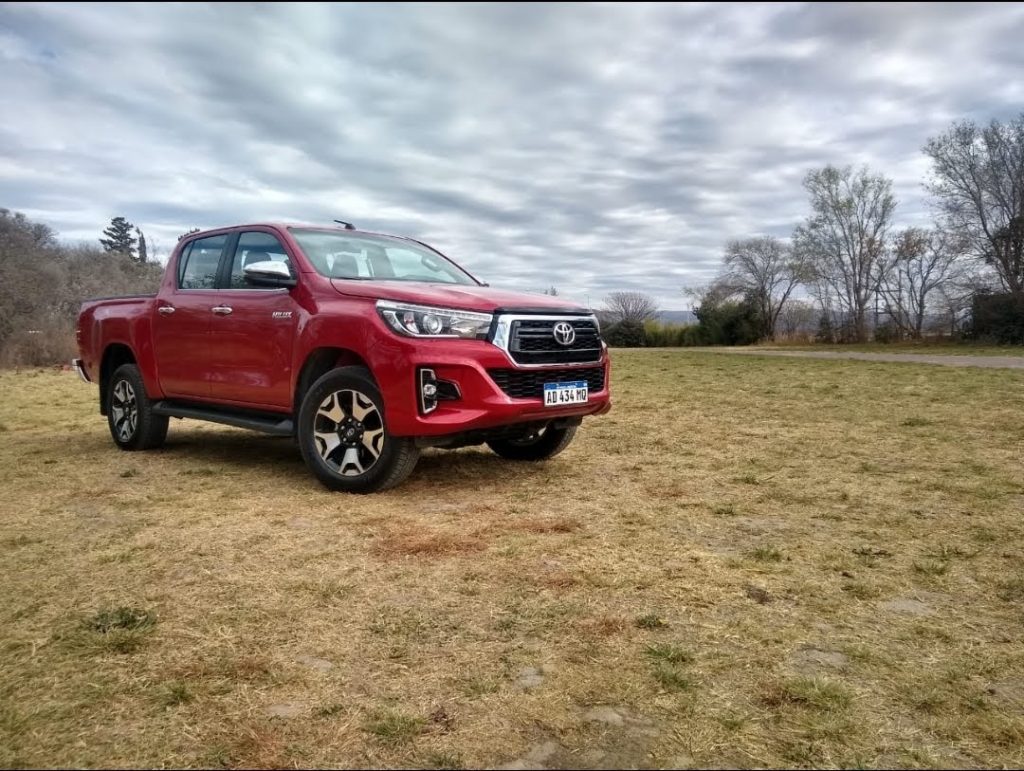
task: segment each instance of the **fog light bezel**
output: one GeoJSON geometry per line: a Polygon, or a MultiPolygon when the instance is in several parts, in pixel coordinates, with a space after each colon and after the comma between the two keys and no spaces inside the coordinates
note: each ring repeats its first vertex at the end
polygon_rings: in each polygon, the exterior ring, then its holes
{"type": "Polygon", "coordinates": [[[456,382],[438,378],[433,367],[426,366],[418,368],[417,381],[417,397],[420,414],[427,415],[436,410],[439,402],[457,400],[462,398],[461,390],[456,382]]]}

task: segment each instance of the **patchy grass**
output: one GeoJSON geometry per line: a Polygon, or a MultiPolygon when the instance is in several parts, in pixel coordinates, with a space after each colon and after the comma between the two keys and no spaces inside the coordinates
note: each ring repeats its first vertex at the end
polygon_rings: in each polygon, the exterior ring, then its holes
{"type": "Polygon", "coordinates": [[[132,607],[121,606],[113,609],[102,609],[84,621],[87,628],[102,634],[106,634],[116,631],[141,631],[147,629],[156,623],[155,615],[151,612],[146,610],[132,607]]]}
{"type": "Polygon", "coordinates": [[[174,681],[166,684],[160,692],[159,703],[166,707],[174,707],[189,703],[195,698],[194,695],[186,683],[179,681],[174,681]]]}
{"type": "Polygon", "coordinates": [[[694,658],[692,652],[676,644],[670,643],[657,643],[659,644],[648,645],[645,650],[646,654],[653,660],[673,664],[688,664],[693,662],[694,658]]]}
{"type": "Polygon", "coordinates": [[[390,709],[376,712],[367,721],[364,727],[367,733],[387,745],[402,745],[411,742],[423,729],[425,722],[422,718],[412,716],[390,709]]]}
{"type": "Polygon", "coordinates": [[[933,425],[931,421],[925,418],[919,417],[908,417],[901,421],[900,425],[906,427],[920,427],[933,425]]]}
{"type": "Polygon", "coordinates": [[[668,624],[665,619],[656,613],[648,613],[635,618],[635,627],[647,630],[653,630],[666,628],[668,624]]]}
{"type": "Polygon", "coordinates": [[[852,701],[852,697],[847,687],[824,679],[803,677],[789,680],[778,684],[770,690],[765,700],[771,707],[783,704],[791,704],[820,711],[832,712],[847,709],[852,701]]]}
{"type": "Polygon", "coordinates": [[[141,647],[156,623],[156,617],[153,612],[135,607],[121,606],[114,608],[103,608],[83,620],[80,625],[69,630],[55,632],[54,639],[67,647],[121,654],[132,654],[141,647]]]}
{"type": "Polygon", "coordinates": [[[916,573],[926,576],[941,576],[946,574],[949,568],[949,562],[933,560],[924,560],[913,562],[913,568],[916,573]]]}
{"type": "Polygon", "coordinates": [[[425,528],[419,529],[409,528],[402,531],[390,532],[384,536],[374,551],[383,556],[441,556],[480,551],[486,548],[486,543],[479,537],[458,532],[438,533],[425,528]]]}
{"type": "Polygon", "coordinates": [[[328,494],[305,470],[292,442],[189,421],[174,421],[164,450],[130,455],[114,448],[95,406],[95,389],[54,370],[0,373],[0,481],[5,491],[0,540],[0,767],[479,767],[505,764],[670,767],[686,756],[695,766],[1019,767],[1024,765],[1024,643],[1017,631],[1024,606],[1024,426],[1024,372],[642,350],[614,352],[615,410],[585,424],[571,448],[546,464],[509,464],[482,448],[426,453],[407,485],[375,497],[328,494]],[[621,724],[587,720],[597,704],[623,717],[621,724]],[[558,746],[544,761],[531,751],[558,746]]]}
{"type": "Polygon", "coordinates": [[[1016,577],[1006,580],[997,582],[997,596],[1002,600],[1008,602],[1024,604],[1024,578],[1016,577]]]}
{"type": "Polygon", "coordinates": [[[759,546],[750,551],[749,555],[751,559],[759,562],[774,563],[781,562],[784,557],[782,551],[773,546],[759,546]]]}
{"type": "Polygon", "coordinates": [[[694,687],[693,679],[683,672],[679,667],[663,662],[659,662],[654,667],[653,675],[655,680],[665,689],[669,691],[687,691],[694,687]]]}

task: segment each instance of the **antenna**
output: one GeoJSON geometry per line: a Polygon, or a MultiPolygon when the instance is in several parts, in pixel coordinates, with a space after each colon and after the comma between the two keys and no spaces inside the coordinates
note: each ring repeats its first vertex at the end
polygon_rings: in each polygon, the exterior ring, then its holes
{"type": "Polygon", "coordinates": [[[354,224],[347,222],[343,221],[339,219],[334,219],[333,221],[342,225],[343,225],[346,230],[355,230],[354,224]]]}

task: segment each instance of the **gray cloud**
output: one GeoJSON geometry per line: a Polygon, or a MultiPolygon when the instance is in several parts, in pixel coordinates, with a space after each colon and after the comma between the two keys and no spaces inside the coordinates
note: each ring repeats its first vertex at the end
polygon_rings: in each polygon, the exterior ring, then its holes
{"type": "Polygon", "coordinates": [[[843,5],[351,5],[16,5],[0,5],[0,204],[50,223],[70,239],[94,239],[108,218],[120,213],[139,224],[165,253],[187,228],[266,219],[325,222],[340,216],[367,228],[413,235],[432,243],[493,284],[535,290],[554,284],[564,293],[595,302],[608,291],[627,288],[651,292],[668,308],[685,307],[680,287],[705,282],[714,274],[726,239],[761,233],[787,235],[807,212],[801,181],[808,170],[826,163],[867,163],[893,177],[900,200],[899,219],[908,224],[925,220],[923,142],[957,117],[1006,117],[1024,105],[1022,6],[973,4],[843,5]]]}

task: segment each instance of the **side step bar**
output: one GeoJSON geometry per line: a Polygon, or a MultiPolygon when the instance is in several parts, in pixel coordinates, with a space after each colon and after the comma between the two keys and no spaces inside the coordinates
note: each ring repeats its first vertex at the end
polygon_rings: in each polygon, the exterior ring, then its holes
{"type": "Polygon", "coordinates": [[[163,400],[155,402],[152,406],[154,412],[159,415],[178,418],[188,418],[223,424],[279,436],[289,436],[294,434],[294,424],[291,419],[268,413],[242,413],[219,410],[211,407],[177,403],[172,401],[163,400]]]}

